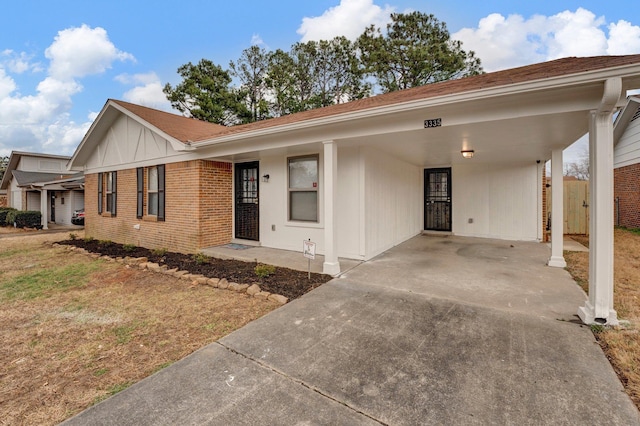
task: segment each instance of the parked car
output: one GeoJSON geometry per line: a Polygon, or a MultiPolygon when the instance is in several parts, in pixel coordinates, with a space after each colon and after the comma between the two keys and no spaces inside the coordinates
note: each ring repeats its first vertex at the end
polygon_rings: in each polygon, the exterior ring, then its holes
{"type": "Polygon", "coordinates": [[[82,226],[84,225],[84,221],[85,213],[84,209],[79,209],[81,210],[75,210],[72,216],[71,220],[72,224],[76,225],[80,225],[82,226]]]}

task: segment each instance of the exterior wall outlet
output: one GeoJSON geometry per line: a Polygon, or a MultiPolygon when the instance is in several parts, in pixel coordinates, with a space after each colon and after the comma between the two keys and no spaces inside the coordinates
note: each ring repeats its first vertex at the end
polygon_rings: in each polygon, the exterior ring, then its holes
{"type": "Polygon", "coordinates": [[[133,225],[133,228],[137,230],[140,230],[140,224],[137,224],[133,225]]]}
{"type": "Polygon", "coordinates": [[[473,218],[469,218],[468,221],[469,224],[472,224],[473,222],[473,218]]]}
{"type": "Polygon", "coordinates": [[[274,231],[276,230],[276,225],[274,224],[271,225],[271,230],[274,231]]]}

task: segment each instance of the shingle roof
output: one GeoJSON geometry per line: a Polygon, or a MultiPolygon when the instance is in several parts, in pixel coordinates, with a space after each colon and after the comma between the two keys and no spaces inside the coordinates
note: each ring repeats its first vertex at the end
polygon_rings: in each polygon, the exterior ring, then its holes
{"type": "Polygon", "coordinates": [[[19,186],[29,185],[36,183],[41,183],[59,180],[72,176],[74,174],[48,173],[38,172],[34,172],[18,170],[13,170],[12,174],[16,181],[19,186]]]}
{"type": "Polygon", "coordinates": [[[234,127],[227,127],[205,122],[120,101],[113,101],[182,142],[193,141],[201,141],[224,135],[235,134],[333,116],[412,101],[485,89],[563,76],[640,63],[640,55],[620,56],[572,57],[459,79],[425,85],[405,90],[388,93],[346,103],[339,104],[234,127]]]}
{"type": "Polygon", "coordinates": [[[139,117],[176,139],[184,143],[191,141],[203,140],[220,133],[227,128],[224,126],[196,119],[186,117],[126,102],[112,99],[111,101],[125,108],[139,117]]]}

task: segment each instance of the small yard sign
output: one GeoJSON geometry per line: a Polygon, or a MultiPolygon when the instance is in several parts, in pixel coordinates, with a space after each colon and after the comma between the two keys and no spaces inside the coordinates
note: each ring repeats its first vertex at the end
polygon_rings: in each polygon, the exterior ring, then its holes
{"type": "Polygon", "coordinates": [[[315,260],[316,243],[312,242],[309,238],[309,240],[303,240],[303,256],[308,259],[308,278],[310,281],[311,277],[310,268],[310,264],[311,260],[315,260]]]}
{"type": "Polygon", "coordinates": [[[309,258],[307,259],[315,260],[316,243],[312,242],[309,240],[303,240],[303,253],[304,257],[309,258]]]}

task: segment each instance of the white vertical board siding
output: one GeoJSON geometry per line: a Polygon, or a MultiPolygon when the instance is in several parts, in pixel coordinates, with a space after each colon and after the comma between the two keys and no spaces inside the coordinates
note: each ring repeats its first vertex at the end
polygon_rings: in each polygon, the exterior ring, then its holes
{"type": "MultiPolygon", "coordinates": [[[[319,180],[318,184],[319,208],[319,223],[288,222],[288,156],[279,155],[261,157],[259,165],[260,183],[260,242],[262,246],[302,252],[302,241],[310,239],[317,244],[317,254],[324,254],[324,225],[323,210],[324,206],[323,155],[322,151],[309,151],[304,154],[319,154],[319,180]],[[262,182],[262,177],[269,173],[269,182],[262,182]]],[[[364,254],[361,249],[361,203],[363,195],[360,186],[360,176],[362,171],[359,148],[338,147],[337,209],[338,245],[338,256],[353,259],[364,259],[364,254]]]]}
{"type": "Polygon", "coordinates": [[[338,256],[353,259],[364,259],[365,254],[362,248],[362,204],[364,196],[361,187],[361,176],[364,172],[361,160],[360,147],[338,147],[338,169],[336,211],[336,225],[338,229],[338,256]]]}
{"type": "Polygon", "coordinates": [[[71,224],[71,218],[72,212],[71,207],[73,202],[72,199],[71,191],[56,192],[55,207],[55,224],[71,224]],[[64,204],[61,203],[64,198],[64,204]]]}
{"type": "Polygon", "coordinates": [[[259,161],[259,173],[260,179],[259,188],[260,196],[259,205],[260,227],[260,242],[262,246],[302,252],[302,241],[310,239],[317,244],[317,254],[324,254],[324,235],[322,218],[323,206],[322,152],[309,152],[305,154],[319,154],[319,215],[320,223],[288,222],[288,187],[287,156],[279,155],[275,156],[261,157],[259,161]],[[269,173],[269,182],[263,182],[261,177],[269,173]],[[275,230],[271,229],[275,224],[275,230]]]}
{"type": "Polygon", "coordinates": [[[365,198],[365,259],[369,259],[419,233],[422,227],[422,169],[416,166],[394,158],[372,148],[363,148],[365,168],[364,188],[365,198]]]}
{"type": "Polygon", "coordinates": [[[640,163],[640,118],[631,121],[614,149],[614,168],[618,168],[639,163],[640,163]]]}
{"type": "Polygon", "coordinates": [[[17,186],[16,179],[12,178],[10,181],[8,193],[11,197],[9,206],[17,209],[18,210],[23,210],[22,201],[22,189],[17,186]]]}
{"type": "Polygon", "coordinates": [[[72,191],[73,196],[72,197],[73,201],[72,208],[72,214],[74,210],[79,210],[84,208],[84,195],[85,195],[83,191],[72,191]]]}
{"type": "MultiPolygon", "coordinates": [[[[31,192],[27,192],[27,205],[25,210],[36,211],[41,211],[41,201],[40,192],[29,191],[31,192]]],[[[50,202],[46,205],[50,206],[50,202]]],[[[48,209],[50,208],[49,206],[48,209]]]]}
{"type": "Polygon", "coordinates": [[[456,235],[512,240],[533,241],[537,240],[538,230],[537,222],[541,219],[538,203],[538,175],[536,163],[521,165],[494,165],[490,164],[470,165],[457,165],[452,168],[452,185],[453,231],[456,235]]]}

